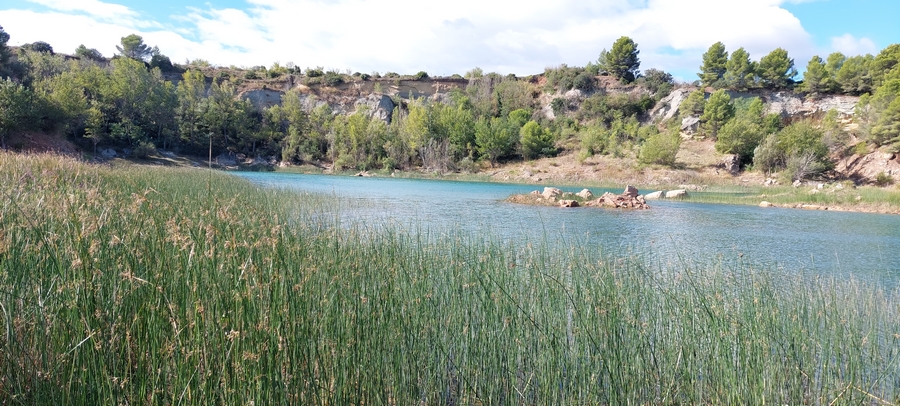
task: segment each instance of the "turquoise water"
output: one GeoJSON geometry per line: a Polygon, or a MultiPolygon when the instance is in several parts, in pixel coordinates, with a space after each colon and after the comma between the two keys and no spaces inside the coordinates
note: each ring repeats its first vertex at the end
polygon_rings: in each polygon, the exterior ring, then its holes
{"type": "MultiPolygon", "coordinates": [[[[402,229],[425,230],[433,234],[461,232],[505,241],[520,242],[560,241],[582,249],[599,250],[609,255],[640,255],[661,266],[683,263],[703,265],[716,264],[748,263],[757,268],[773,269],[783,272],[850,276],[898,285],[900,277],[900,216],[859,213],[818,211],[661,201],[651,202],[652,210],[632,211],[586,208],[570,209],[517,205],[503,202],[510,194],[531,192],[544,186],[488,183],[249,172],[237,174],[259,184],[336,196],[347,204],[336,209],[342,221],[357,222],[373,227],[394,226],[402,229]]],[[[598,195],[605,190],[592,189],[598,195]]],[[[575,192],[581,189],[562,189],[575,192]]]]}

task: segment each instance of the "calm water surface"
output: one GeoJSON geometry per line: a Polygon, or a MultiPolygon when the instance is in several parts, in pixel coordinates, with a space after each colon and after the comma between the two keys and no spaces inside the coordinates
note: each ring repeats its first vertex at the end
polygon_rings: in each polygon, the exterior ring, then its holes
{"type": "MultiPolygon", "coordinates": [[[[544,186],[488,183],[246,172],[239,175],[259,184],[336,196],[349,203],[347,209],[339,209],[339,216],[349,222],[359,221],[372,226],[392,225],[435,233],[461,231],[498,239],[517,241],[563,240],[587,249],[596,249],[611,255],[641,254],[662,265],[683,262],[698,264],[748,262],[758,267],[776,269],[783,272],[839,275],[876,280],[892,285],[900,285],[900,216],[858,213],[817,211],[661,201],[651,202],[652,210],[630,211],[587,208],[569,209],[515,205],[501,201],[512,194],[529,192],[544,186]]],[[[598,196],[605,190],[591,189],[598,196]]],[[[575,192],[581,189],[563,189],[575,192]]]]}

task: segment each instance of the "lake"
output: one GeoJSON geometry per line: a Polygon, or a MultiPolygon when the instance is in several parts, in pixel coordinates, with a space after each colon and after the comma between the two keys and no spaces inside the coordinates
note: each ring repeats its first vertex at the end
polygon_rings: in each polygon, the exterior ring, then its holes
{"type": "MultiPolygon", "coordinates": [[[[900,282],[900,216],[862,213],[816,211],[748,206],[706,204],[669,201],[650,201],[652,209],[640,211],[588,208],[571,209],[517,205],[503,202],[509,195],[543,189],[544,185],[530,185],[387,178],[252,172],[237,172],[239,176],[261,185],[335,196],[346,203],[336,209],[341,221],[375,227],[389,226],[438,234],[461,232],[514,243],[522,242],[561,241],[586,249],[595,249],[612,256],[640,255],[663,267],[684,262],[698,265],[748,263],[755,267],[787,273],[845,276],[880,282],[894,287],[900,282]]],[[[608,190],[591,189],[597,196],[608,190]]],[[[560,188],[576,193],[580,188],[560,188]]]]}

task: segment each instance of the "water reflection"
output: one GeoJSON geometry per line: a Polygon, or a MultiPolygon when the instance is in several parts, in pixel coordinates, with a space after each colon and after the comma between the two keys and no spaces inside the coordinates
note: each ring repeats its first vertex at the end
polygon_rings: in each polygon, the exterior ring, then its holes
{"type": "Polygon", "coordinates": [[[688,262],[701,265],[744,262],[760,267],[792,272],[809,272],[872,279],[894,285],[900,280],[900,216],[857,213],[814,211],[661,201],[652,203],[653,209],[646,211],[632,211],[593,209],[564,209],[515,205],[502,202],[509,194],[529,192],[539,187],[524,185],[379,178],[365,178],[274,173],[238,173],[260,184],[338,196],[347,203],[338,208],[340,218],[349,224],[357,222],[372,228],[388,226],[409,230],[424,230],[433,233],[464,233],[507,242],[565,241],[574,243],[583,249],[596,249],[612,255],[641,255],[660,265],[688,262]]]}

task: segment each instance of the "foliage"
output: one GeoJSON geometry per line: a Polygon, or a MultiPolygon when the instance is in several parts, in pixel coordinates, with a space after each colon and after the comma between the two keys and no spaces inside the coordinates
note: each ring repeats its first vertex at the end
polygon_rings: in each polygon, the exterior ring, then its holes
{"type": "MultiPolygon", "coordinates": [[[[900,73],[900,47],[900,43],[895,43],[883,49],[871,62],[871,74],[873,82],[873,87],[879,87],[886,83],[890,79],[889,75],[893,71],[900,73]]],[[[900,77],[893,77],[899,80],[900,77]]]]}
{"type": "Polygon", "coordinates": [[[564,98],[560,97],[556,97],[551,101],[550,105],[555,117],[561,117],[565,115],[568,110],[569,106],[568,100],[564,98]]]}
{"type": "Polygon", "coordinates": [[[890,142],[897,142],[900,135],[900,79],[892,79],[879,88],[872,96],[870,103],[872,111],[873,124],[870,133],[870,140],[880,145],[890,142]]]}
{"type": "Polygon", "coordinates": [[[782,48],[777,48],[759,60],[757,67],[757,73],[760,79],[760,82],[764,87],[774,89],[781,89],[786,88],[793,84],[793,78],[798,74],[794,66],[794,60],[789,57],[787,51],[782,48]]]}
{"type": "Polygon", "coordinates": [[[121,38],[121,45],[117,45],[116,48],[120,55],[130,58],[145,61],[152,53],[152,48],[144,43],[143,38],[136,34],[132,34],[121,38]]]}
{"type": "Polygon", "coordinates": [[[635,42],[629,37],[624,36],[615,41],[610,52],[605,49],[601,52],[598,62],[600,70],[605,71],[625,83],[629,83],[635,80],[640,66],[640,61],[638,58],[639,51],[635,42]]]}
{"type": "Polygon", "coordinates": [[[414,76],[414,80],[420,81],[421,80],[425,80],[429,78],[429,75],[424,71],[418,71],[414,76]]]}
{"type": "Polygon", "coordinates": [[[475,136],[477,148],[480,155],[488,160],[492,167],[501,159],[512,154],[518,141],[518,133],[513,133],[505,119],[501,118],[491,118],[483,117],[476,122],[475,129],[475,136]]]}
{"type": "Polygon", "coordinates": [[[818,94],[827,92],[831,89],[830,82],[830,76],[823,59],[817,55],[812,57],[807,65],[802,84],[800,85],[799,90],[812,94],[818,94]]]}
{"type": "Polygon", "coordinates": [[[799,121],[789,125],[777,133],[768,136],[765,141],[754,151],[754,168],[768,172],[782,169],[786,178],[792,181],[803,179],[809,176],[815,175],[831,168],[833,164],[828,158],[828,148],[823,139],[824,135],[823,131],[808,121],[799,121]]]}
{"type": "Polygon", "coordinates": [[[671,92],[674,87],[674,80],[671,74],[661,70],[652,68],[644,71],[641,77],[637,78],[637,83],[647,89],[658,100],[664,98],[671,92]]]}
{"type": "Polygon", "coordinates": [[[725,46],[722,42],[715,42],[702,56],[703,63],[698,74],[703,86],[721,87],[723,83],[723,78],[727,70],[728,55],[725,46]]]}
{"type": "Polygon", "coordinates": [[[0,148],[6,148],[6,137],[12,132],[29,130],[39,128],[42,120],[41,114],[44,109],[42,100],[29,89],[8,79],[0,79],[0,148]]]}
{"type": "Polygon", "coordinates": [[[755,85],[755,77],[757,68],[757,64],[751,61],[749,54],[743,47],[733,51],[726,65],[726,72],[723,79],[727,87],[737,90],[743,91],[755,85]]]}
{"type": "Polygon", "coordinates": [[[53,49],[51,45],[44,41],[35,41],[37,42],[25,44],[20,47],[21,50],[43,53],[51,54],[51,55],[55,54],[53,49]]]}
{"type": "Polygon", "coordinates": [[[873,87],[873,79],[871,75],[870,67],[874,62],[874,58],[870,54],[865,56],[856,56],[845,59],[837,73],[835,79],[837,84],[844,93],[858,95],[871,92],[873,87]]]}
{"type": "Polygon", "coordinates": [[[734,107],[729,96],[724,90],[720,89],[712,94],[704,107],[703,115],[700,117],[702,124],[701,128],[704,134],[708,135],[714,138],[718,136],[719,131],[734,115],[734,107]]]}
{"type": "Polygon", "coordinates": [[[102,61],[106,59],[103,56],[97,49],[93,48],[88,49],[85,45],[82,44],[77,47],[75,51],[75,55],[81,58],[88,59],[94,61],[102,61]]]}
{"type": "Polygon", "coordinates": [[[640,150],[639,157],[639,162],[646,164],[656,164],[668,166],[673,166],[682,141],[680,131],[676,128],[661,132],[657,130],[654,126],[645,127],[655,130],[645,141],[640,150]]]}
{"type": "Polygon", "coordinates": [[[533,159],[542,156],[551,156],[556,155],[557,151],[554,147],[554,138],[552,133],[533,120],[524,124],[520,131],[520,141],[523,157],[526,159],[533,159]]]}
{"type": "Polygon", "coordinates": [[[156,154],[157,152],[156,146],[152,143],[148,141],[139,141],[134,147],[130,156],[141,159],[145,159],[152,156],[156,154]]]}
{"type": "Polygon", "coordinates": [[[725,123],[719,132],[715,147],[718,152],[737,155],[741,162],[749,162],[752,160],[753,152],[762,140],[766,134],[759,123],[759,117],[755,120],[751,117],[745,115],[741,115],[725,123]]]}
{"type": "Polygon", "coordinates": [[[584,128],[579,134],[581,146],[581,151],[578,158],[582,161],[586,158],[606,151],[608,139],[606,129],[599,125],[592,125],[584,128]]]}
{"type": "Polygon", "coordinates": [[[689,94],[687,98],[683,101],[679,107],[682,116],[689,116],[693,115],[697,116],[702,115],[705,109],[707,101],[706,100],[706,92],[702,89],[697,89],[689,94]]]}
{"type": "Polygon", "coordinates": [[[8,47],[8,42],[11,36],[0,25],[0,78],[5,75],[8,67],[8,63],[10,55],[10,51],[8,47]]]}
{"type": "Polygon", "coordinates": [[[894,183],[894,179],[891,175],[884,172],[880,172],[876,175],[875,184],[877,186],[882,187],[890,185],[894,183]]]}

